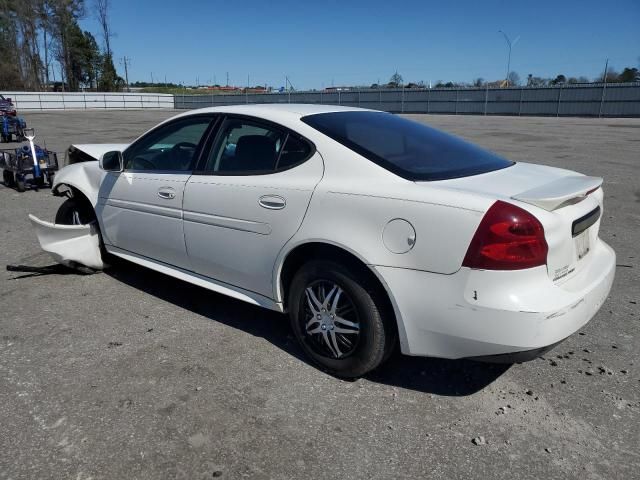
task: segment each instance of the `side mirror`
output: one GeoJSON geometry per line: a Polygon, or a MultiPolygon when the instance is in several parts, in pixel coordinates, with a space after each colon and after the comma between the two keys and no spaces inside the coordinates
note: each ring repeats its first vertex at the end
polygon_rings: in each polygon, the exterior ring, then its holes
{"type": "Polygon", "coordinates": [[[109,151],[100,156],[99,163],[100,168],[106,171],[119,172],[123,172],[123,159],[122,152],[118,151],[109,151]]]}

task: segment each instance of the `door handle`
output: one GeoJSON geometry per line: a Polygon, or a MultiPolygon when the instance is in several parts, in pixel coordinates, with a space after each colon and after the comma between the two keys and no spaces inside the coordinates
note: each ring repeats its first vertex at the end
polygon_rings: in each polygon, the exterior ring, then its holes
{"type": "Polygon", "coordinates": [[[164,187],[159,189],[157,193],[160,198],[167,199],[174,199],[176,195],[174,189],[170,187],[164,187]]]}
{"type": "Polygon", "coordinates": [[[286,204],[286,199],[280,196],[276,195],[265,195],[260,197],[259,202],[258,202],[260,206],[267,209],[276,210],[285,208],[286,204]]]}

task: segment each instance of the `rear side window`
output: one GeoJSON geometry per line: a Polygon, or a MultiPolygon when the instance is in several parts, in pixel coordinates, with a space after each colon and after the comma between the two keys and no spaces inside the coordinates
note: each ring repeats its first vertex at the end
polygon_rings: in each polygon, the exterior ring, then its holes
{"type": "Polygon", "coordinates": [[[221,133],[212,150],[205,169],[213,172],[230,174],[257,173],[265,173],[273,171],[286,136],[279,131],[248,121],[231,119],[224,122],[221,133]]]}
{"type": "Polygon", "coordinates": [[[242,118],[227,118],[223,124],[211,151],[204,169],[208,173],[226,175],[254,175],[274,173],[293,167],[309,158],[312,152],[312,148],[310,144],[294,134],[275,126],[242,118]]]}
{"type": "Polygon", "coordinates": [[[422,124],[389,113],[375,112],[350,111],[318,114],[303,117],[302,121],[377,164],[402,177],[416,181],[442,180],[480,174],[512,166],[512,162],[458,138],[422,124]]]}
{"type": "Polygon", "coordinates": [[[276,167],[279,170],[288,168],[301,162],[308,158],[311,152],[311,148],[307,142],[305,142],[291,134],[289,134],[286,140],[276,167]]]}

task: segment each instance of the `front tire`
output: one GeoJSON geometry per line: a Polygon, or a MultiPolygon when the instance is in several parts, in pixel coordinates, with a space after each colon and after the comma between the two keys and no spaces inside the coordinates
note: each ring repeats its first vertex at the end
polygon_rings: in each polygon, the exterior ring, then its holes
{"type": "Polygon", "coordinates": [[[55,222],[56,224],[69,225],[85,225],[96,219],[92,208],[88,207],[74,198],[69,198],[63,202],[56,213],[55,222]]]}
{"type": "Polygon", "coordinates": [[[295,335],[306,354],[324,370],[339,377],[350,378],[362,376],[376,368],[388,357],[395,345],[396,333],[391,312],[387,306],[385,294],[371,279],[367,274],[356,269],[349,269],[333,261],[319,260],[309,262],[303,265],[292,280],[288,301],[291,324],[295,335]]]}

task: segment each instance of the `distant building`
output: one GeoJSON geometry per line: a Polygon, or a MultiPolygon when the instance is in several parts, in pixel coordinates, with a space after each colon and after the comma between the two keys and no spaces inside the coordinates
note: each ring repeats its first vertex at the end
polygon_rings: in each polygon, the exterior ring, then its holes
{"type": "Polygon", "coordinates": [[[326,92],[331,92],[350,91],[351,89],[351,87],[345,86],[339,86],[337,87],[333,86],[331,87],[327,87],[323,90],[326,92]]]}

